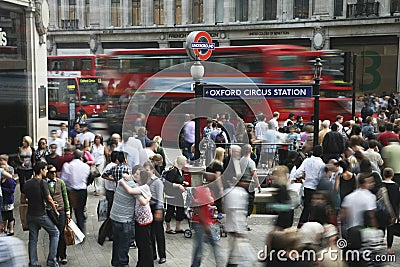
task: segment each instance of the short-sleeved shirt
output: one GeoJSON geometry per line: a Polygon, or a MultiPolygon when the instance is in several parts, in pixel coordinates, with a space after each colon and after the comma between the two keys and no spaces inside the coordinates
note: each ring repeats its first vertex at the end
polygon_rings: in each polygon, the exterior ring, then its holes
{"type": "Polygon", "coordinates": [[[247,157],[242,157],[239,162],[241,170],[242,175],[243,173],[241,180],[249,182],[252,181],[252,172],[256,170],[256,165],[254,161],[251,158],[247,157]]]}
{"type": "Polygon", "coordinates": [[[43,196],[47,197],[50,193],[49,194],[48,184],[44,182],[42,183],[43,185],[43,193],[42,195],[41,184],[41,179],[36,178],[32,178],[27,181],[24,185],[22,193],[24,193],[24,194],[28,200],[28,215],[33,216],[41,216],[46,214],[43,196]]]}
{"type": "Polygon", "coordinates": [[[367,211],[376,210],[376,196],[366,189],[358,189],[345,197],[342,206],[343,207],[348,209],[347,216],[347,229],[356,226],[360,226],[364,225],[364,213],[367,211]]]}
{"type": "MultiPolygon", "coordinates": [[[[110,213],[110,218],[115,221],[122,223],[132,222],[134,218],[136,197],[130,194],[120,185],[118,185],[115,192],[113,204],[110,213]]],[[[136,182],[132,181],[125,182],[131,187],[137,187],[136,182]]]]}

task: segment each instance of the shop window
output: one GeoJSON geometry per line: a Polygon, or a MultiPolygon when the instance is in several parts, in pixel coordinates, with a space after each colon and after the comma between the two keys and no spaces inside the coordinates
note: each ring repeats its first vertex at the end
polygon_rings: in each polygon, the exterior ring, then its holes
{"type": "Polygon", "coordinates": [[[235,0],[235,20],[238,21],[248,21],[248,0],[235,0]]]}
{"type": "Polygon", "coordinates": [[[175,25],[181,25],[182,23],[182,0],[175,0],[175,25]]]}
{"type": "Polygon", "coordinates": [[[85,26],[88,27],[90,26],[90,0],[85,0],[85,26]]]}
{"type": "Polygon", "coordinates": [[[222,1],[216,1],[215,4],[215,22],[218,23],[223,23],[224,19],[224,2],[222,1]]]}
{"type": "Polygon", "coordinates": [[[276,20],[277,14],[277,0],[264,0],[263,16],[263,20],[276,20]]]}
{"type": "Polygon", "coordinates": [[[111,25],[115,27],[119,27],[121,26],[120,22],[121,18],[120,9],[120,0],[111,0],[111,25]]]}
{"type": "Polygon", "coordinates": [[[139,0],[132,0],[132,24],[133,26],[137,26],[140,25],[141,17],[141,1],[139,0]]]}
{"type": "Polygon", "coordinates": [[[158,25],[163,25],[164,23],[164,0],[154,0],[154,23],[158,25]]]}
{"type": "Polygon", "coordinates": [[[192,4],[193,18],[193,22],[194,24],[203,23],[203,0],[193,0],[192,4]]]}
{"type": "Polygon", "coordinates": [[[309,17],[309,0],[294,0],[294,18],[305,19],[309,17]]]}

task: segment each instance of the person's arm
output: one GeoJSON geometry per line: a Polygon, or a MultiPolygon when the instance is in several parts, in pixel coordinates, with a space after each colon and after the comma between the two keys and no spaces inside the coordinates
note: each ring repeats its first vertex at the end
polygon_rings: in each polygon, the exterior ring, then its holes
{"type": "Polygon", "coordinates": [[[69,202],[68,197],[66,186],[64,182],[65,181],[60,180],[61,186],[62,194],[64,205],[64,207],[66,214],[67,219],[70,219],[70,206],[69,202]]]}
{"type": "Polygon", "coordinates": [[[0,168],[1,169],[0,174],[1,172],[1,178],[12,178],[12,174],[9,173],[3,169],[0,168]]]}
{"type": "Polygon", "coordinates": [[[54,202],[53,199],[49,193],[46,197],[47,202],[49,203],[57,215],[58,216],[60,215],[54,202]]]}
{"type": "Polygon", "coordinates": [[[28,204],[28,200],[23,192],[22,194],[21,192],[20,199],[20,203],[23,204],[28,204]]]}
{"type": "Polygon", "coordinates": [[[104,171],[101,177],[107,180],[111,181],[115,181],[114,177],[111,176],[111,174],[114,167],[115,169],[115,166],[110,169],[105,171],[104,171]]]}
{"type": "Polygon", "coordinates": [[[254,169],[251,173],[256,185],[258,189],[258,192],[261,193],[261,185],[260,185],[257,173],[256,169],[255,171],[254,169]]]}
{"type": "Polygon", "coordinates": [[[339,191],[340,181],[340,177],[337,173],[336,175],[335,180],[335,192],[338,193],[339,191]]]}
{"type": "Polygon", "coordinates": [[[121,179],[120,178],[119,183],[129,194],[134,195],[139,195],[143,193],[137,188],[133,188],[126,183],[125,180],[126,179],[121,179]]]}
{"type": "Polygon", "coordinates": [[[104,153],[105,159],[106,161],[104,162],[109,163],[110,161],[109,155],[110,157],[109,152],[107,146],[104,146],[104,153]]]}

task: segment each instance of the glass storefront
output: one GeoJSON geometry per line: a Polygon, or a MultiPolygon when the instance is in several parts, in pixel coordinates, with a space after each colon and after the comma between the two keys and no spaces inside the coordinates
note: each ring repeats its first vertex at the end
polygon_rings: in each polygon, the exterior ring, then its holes
{"type": "Polygon", "coordinates": [[[3,142],[0,151],[0,153],[7,153],[12,154],[16,152],[23,136],[28,134],[28,119],[33,114],[28,114],[29,94],[28,87],[29,73],[27,73],[27,68],[26,27],[25,12],[23,7],[6,3],[0,1],[0,115],[0,129],[3,142]]]}

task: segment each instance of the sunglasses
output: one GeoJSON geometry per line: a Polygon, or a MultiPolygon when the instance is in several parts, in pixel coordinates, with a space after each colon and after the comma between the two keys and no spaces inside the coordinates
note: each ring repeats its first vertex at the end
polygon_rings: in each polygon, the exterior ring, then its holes
{"type": "Polygon", "coordinates": [[[49,171],[49,173],[56,173],[55,169],[54,171],[49,171]]]}
{"type": "Polygon", "coordinates": [[[42,145],[46,145],[48,143],[43,142],[39,143],[42,145]]]}

